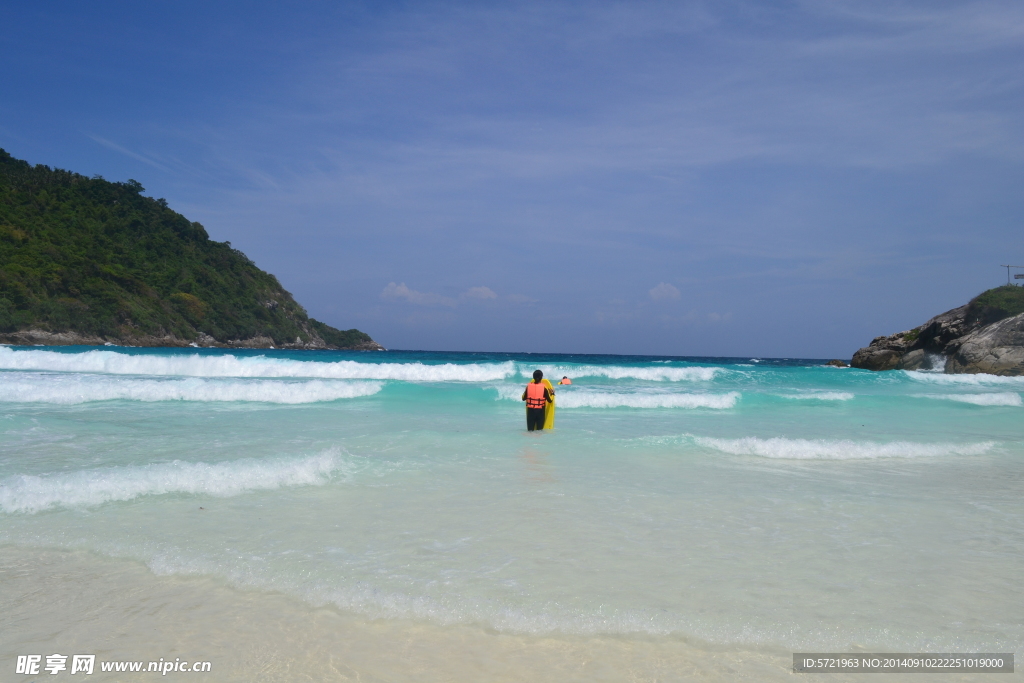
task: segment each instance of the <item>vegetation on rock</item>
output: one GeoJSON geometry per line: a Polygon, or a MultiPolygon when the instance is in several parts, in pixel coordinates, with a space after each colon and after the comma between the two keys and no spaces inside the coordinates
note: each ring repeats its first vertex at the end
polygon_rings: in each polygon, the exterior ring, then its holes
{"type": "Polygon", "coordinates": [[[263,271],[228,242],[211,241],[204,227],[169,209],[165,200],[142,196],[144,189],[137,181],[114,182],[17,160],[0,148],[0,334],[32,329],[58,333],[68,331],[107,339],[170,338],[186,341],[211,338],[221,343],[262,338],[281,346],[377,347],[369,336],[357,330],[342,331],[310,318],[273,275],[263,271]]]}
{"type": "Polygon", "coordinates": [[[1024,312],[1024,288],[1012,285],[1005,285],[985,291],[970,301],[967,308],[966,317],[968,324],[972,326],[987,325],[1024,312]]]}

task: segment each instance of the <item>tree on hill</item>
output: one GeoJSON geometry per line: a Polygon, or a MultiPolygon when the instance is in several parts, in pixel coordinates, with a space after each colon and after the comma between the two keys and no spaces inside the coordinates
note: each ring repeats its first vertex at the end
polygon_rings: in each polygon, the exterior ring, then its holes
{"type": "Polygon", "coordinates": [[[211,241],[204,227],[169,209],[165,200],[142,196],[144,189],[138,181],[111,182],[41,165],[32,166],[0,149],[0,335],[35,330],[54,333],[65,332],[127,343],[189,343],[197,340],[234,345],[254,345],[253,340],[272,341],[275,346],[354,348],[379,348],[366,334],[356,330],[341,331],[311,318],[272,275],[263,271],[230,243],[211,241]]]}

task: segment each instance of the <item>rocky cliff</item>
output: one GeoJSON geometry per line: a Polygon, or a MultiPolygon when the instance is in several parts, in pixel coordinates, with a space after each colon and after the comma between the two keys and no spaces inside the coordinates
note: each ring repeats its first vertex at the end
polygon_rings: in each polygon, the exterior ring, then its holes
{"type": "Polygon", "coordinates": [[[1024,375],[1024,287],[1004,286],[983,293],[965,305],[946,312],[913,329],[888,336],[878,337],[855,353],[851,363],[853,367],[872,370],[892,370],[942,369],[948,373],[985,373],[1010,376],[1024,375]]]}
{"type": "Polygon", "coordinates": [[[999,375],[1024,375],[1024,313],[1017,315],[977,329],[958,340],[945,365],[945,371],[955,373],[987,373],[999,375]]]}

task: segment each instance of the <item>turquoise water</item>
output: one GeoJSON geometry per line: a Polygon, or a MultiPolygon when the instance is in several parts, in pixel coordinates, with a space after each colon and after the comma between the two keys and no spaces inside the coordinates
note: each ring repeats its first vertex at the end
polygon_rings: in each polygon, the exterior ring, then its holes
{"type": "Polygon", "coordinates": [[[439,628],[468,625],[511,634],[677,638],[711,647],[778,650],[1013,651],[1024,642],[1024,404],[1024,379],[911,372],[874,373],[797,360],[392,352],[373,353],[0,347],[0,543],[7,547],[71,549],[142,562],[157,576],[210,576],[237,588],[276,591],[368,620],[412,619],[439,628]],[[559,390],[555,431],[528,434],[519,395],[535,367],[554,381],[567,374],[575,383],[559,390]]]}

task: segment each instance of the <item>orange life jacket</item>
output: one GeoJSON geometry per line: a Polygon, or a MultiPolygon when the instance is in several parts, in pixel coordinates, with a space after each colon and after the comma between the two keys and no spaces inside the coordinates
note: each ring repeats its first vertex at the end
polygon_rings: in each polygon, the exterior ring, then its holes
{"type": "Polygon", "coordinates": [[[536,382],[532,382],[526,386],[527,404],[527,408],[544,408],[546,404],[545,392],[546,388],[543,383],[536,382]]]}
{"type": "Polygon", "coordinates": [[[567,378],[563,378],[563,379],[559,381],[559,384],[564,385],[570,385],[573,383],[567,378]]]}

